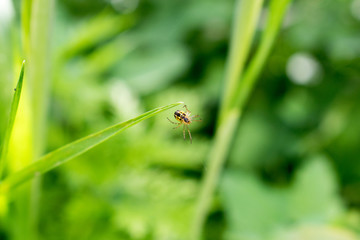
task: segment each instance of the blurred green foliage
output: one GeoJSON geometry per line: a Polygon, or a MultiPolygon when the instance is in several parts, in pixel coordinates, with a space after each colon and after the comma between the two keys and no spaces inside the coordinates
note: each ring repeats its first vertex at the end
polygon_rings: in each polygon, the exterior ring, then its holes
{"type": "MultiPolygon", "coordinates": [[[[203,122],[191,124],[193,144],[183,140],[181,130],[174,130],[165,117],[172,117],[173,111],[163,113],[128,130],[72,161],[44,175],[42,183],[38,231],[40,239],[132,239],[136,240],[159,239],[187,239],[200,179],[211,147],[223,81],[224,65],[227,53],[234,1],[200,0],[196,1],[124,0],[57,0],[51,39],[51,95],[49,105],[46,152],[118,122],[129,119],[152,108],[183,100],[192,112],[202,116],[203,122]]],[[[206,239],[328,239],[352,240],[360,238],[360,163],[357,159],[360,154],[360,110],[357,105],[360,100],[360,30],[359,0],[332,1],[294,0],[287,13],[282,29],[245,111],[231,149],[228,164],[224,170],[218,193],[205,229],[206,239]]],[[[3,137],[8,117],[13,90],[24,50],[21,46],[20,0],[13,0],[14,15],[0,14],[0,76],[0,132],[3,137]]],[[[6,207],[0,198],[0,239],[11,239],[16,228],[11,227],[11,215],[6,216],[6,207]]],[[[258,28],[259,34],[266,20],[266,7],[258,28]]]]}

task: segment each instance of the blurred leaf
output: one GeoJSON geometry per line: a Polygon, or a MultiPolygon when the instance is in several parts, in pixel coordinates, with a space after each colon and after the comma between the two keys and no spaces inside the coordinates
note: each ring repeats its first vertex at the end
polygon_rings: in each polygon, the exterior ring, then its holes
{"type": "Polygon", "coordinates": [[[287,124],[295,128],[302,128],[307,127],[317,112],[314,108],[314,100],[307,90],[296,88],[294,90],[288,91],[281,102],[278,107],[278,113],[281,119],[287,124]]]}
{"type": "Polygon", "coordinates": [[[286,229],[291,229],[299,224],[312,222],[316,222],[320,224],[325,224],[333,221],[341,215],[343,211],[340,199],[337,195],[337,184],[335,180],[334,174],[329,164],[328,159],[322,156],[317,156],[309,159],[304,166],[301,167],[297,173],[293,183],[289,189],[280,190],[264,184],[254,175],[239,171],[226,171],[221,187],[221,194],[223,198],[224,206],[229,226],[227,232],[226,239],[248,239],[251,235],[252,239],[262,239],[267,238],[276,232],[279,227],[286,229]]]}
{"type": "Polygon", "coordinates": [[[112,40],[98,48],[88,56],[85,60],[84,69],[86,73],[90,76],[95,74],[99,75],[107,71],[112,67],[121,59],[136,48],[138,44],[136,40],[131,36],[127,36],[121,35],[112,40]]]}
{"type": "Polygon", "coordinates": [[[258,163],[264,164],[264,161],[269,161],[269,160],[278,147],[276,147],[277,143],[281,142],[282,135],[279,131],[275,133],[275,129],[274,126],[271,126],[268,120],[268,116],[261,114],[248,113],[243,119],[243,121],[237,134],[234,141],[234,146],[239,146],[232,149],[230,155],[230,163],[234,166],[240,166],[246,168],[251,168],[258,163]],[[278,141],[273,141],[274,134],[276,133],[278,141]]]}
{"type": "Polygon", "coordinates": [[[67,39],[63,39],[63,35],[58,37],[64,40],[60,43],[67,43],[58,50],[59,54],[60,62],[71,58],[87,50],[92,49],[103,42],[113,37],[129,28],[134,24],[135,20],[134,16],[130,15],[112,15],[105,12],[90,20],[85,22],[73,30],[73,34],[67,39]]]}
{"type": "MultiPolygon", "coordinates": [[[[253,175],[247,174],[243,172],[227,171],[222,182],[221,189],[225,210],[229,225],[228,232],[229,236],[235,235],[239,237],[234,239],[247,239],[246,236],[257,235],[257,234],[261,235],[275,228],[279,223],[284,222],[284,218],[286,215],[286,211],[284,207],[286,203],[286,195],[281,191],[274,189],[272,189],[265,185],[257,178],[253,175]]],[[[232,237],[226,239],[233,239],[232,237]]]]}
{"type": "MultiPolygon", "coordinates": [[[[260,168],[267,171],[281,162],[292,151],[291,147],[296,144],[296,136],[286,128],[280,122],[276,122],[271,114],[258,110],[249,112],[243,117],[242,124],[239,128],[238,132],[235,137],[234,142],[235,147],[231,149],[229,162],[230,161],[231,166],[241,167],[248,169],[256,169],[260,168]],[[273,141],[275,137],[277,141],[273,141]],[[285,145],[289,147],[284,148],[285,145]]],[[[281,178],[281,176],[276,176],[277,179],[281,178]]]]}
{"type": "Polygon", "coordinates": [[[355,19],[349,13],[351,4],[349,0],[340,3],[336,1],[320,1],[305,0],[301,1],[294,1],[294,10],[292,16],[292,22],[294,25],[291,29],[289,35],[293,44],[298,48],[304,50],[308,50],[321,49],[329,56],[335,60],[355,59],[360,54],[360,47],[358,43],[360,39],[360,36],[357,30],[358,26],[355,19]]]}
{"type": "Polygon", "coordinates": [[[34,163],[5,179],[0,185],[0,193],[5,193],[14,189],[15,187],[39,174],[44,173],[87,151],[92,148],[112,137],[124,130],[142,121],[168,109],[183,104],[183,102],[176,103],[154,109],[130,120],[115,125],[93,134],[88,136],[66,145],[44,156],[34,163]]]}
{"type": "Polygon", "coordinates": [[[121,62],[117,71],[120,73],[116,76],[126,80],[131,87],[142,94],[148,94],[156,90],[162,89],[174,81],[185,72],[189,65],[189,54],[186,48],[180,45],[176,44],[175,45],[153,46],[155,49],[139,49],[130,55],[121,62]]]}
{"type": "MultiPolygon", "coordinates": [[[[122,183],[120,193],[118,198],[113,200],[116,210],[114,222],[117,228],[127,231],[132,235],[132,239],[142,239],[152,231],[154,235],[154,239],[186,239],[188,231],[188,224],[186,224],[191,219],[192,207],[198,186],[195,181],[183,177],[179,177],[169,172],[162,170],[158,170],[144,169],[146,170],[122,172],[125,174],[119,174],[119,182],[122,183]]],[[[119,189],[119,186],[113,185],[113,188],[119,189]]]]}
{"type": "Polygon", "coordinates": [[[329,163],[329,160],[324,156],[316,156],[306,160],[307,161],[303,167],[297,172],[294,183],[291,190],[290,197],[290,205],[292,206],[289,213],[292,219],[296,221],[303,220],[319,221],[321,222],[328,221],[339,215],[342,211],[341,199],[337,196],[338,188],[334,173],[329,163]]]}

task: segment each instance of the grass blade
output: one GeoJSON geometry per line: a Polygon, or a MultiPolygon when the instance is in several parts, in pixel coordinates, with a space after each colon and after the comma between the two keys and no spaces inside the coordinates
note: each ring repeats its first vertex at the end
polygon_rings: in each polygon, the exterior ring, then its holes
{"type": "Polygon", "coordinates": [[[14,89],[15,91],[13,98],[10,112],[10,116],[8,125],[5,131],[4,139],[3,139],[2,143],[0,162],[0,180],[1,180],[4,169],[6,166],[6,160],[8,151],[8,147],[11,135],[12,130],[14,125],[15,119],[17,112],[19,104],[22,89],[23,83],[24,73],[25,63],[25,59],[22,64],[22,65],[18,82],[16,88],[14,89]]]}
{"type": "Polygon", "coordinates": [[[14,189],[15,187],[37,175],[44,173],[74,158],[96,146],[114,136],[124,130],[138,123],[159,113],[184,103],[182,102],[172,104],[154,109],[136,117],[127,121],[117,124],[68,144],[42,157],[37,161],[25,168],[5,179],[0,185],[0,194],[6,193],[14,189]]]}
{"type": "Polygon", "coordinates": [[[227,61],[227,67],[225,75],[225,89],[222,100],[214,144],[209,155],[208,166],[203,177],[196,207],[195,206],[194,217],[191,227],[190,240],[197,240],[202,239],[202,233],[208,214],[211,204],[214,191],[219,178],[220,172],[225,161],[237,124],[240,114],[239,109],[231,109],[232,104],[231,101],[237,94],[236,90],[242,75],[246,60],[247,60],[251,45],[264,0],[244,1],[237,0],[236,3],[233,22],[233,27],[230,45],[230,50],[227,61]]]}
{"type": "Polygon", "coordinates": [[[232,102],[234,108],[239,108],[241,109],[246,102],[250,95],[257,79],[260,74],[273,46],[278,32],[281,26],[282,20],[284,16],[285,12],[290,0],[279,0],[270,2],[270,11],[269,18],[267,21],[267,25],[263,34],[261,40],[259,47],[254,57],[249,66],[244,74],[243,78],[236,90],[237,95],[235,97],[232,102]]]}
{"type": "Polygon", "coordinates": [[[233,27],[230,42],[230,49],[227,60],[225,76],[225,86],[220,109],[219,122],[224,119],[225,115],[230,109],[232,99],[237,95],[237,87],[242,76],[243,70],[251,48],[253,37],[255,33],[256,27],[261,11],[263,0],[256,0],[252,1],[237,1],[236,3],[233,22],[233,27]]]}
{"type": "MultiPolygon", "coordinates": [[[[214,145],[210,154],[208,167],[204,175],[197,205],[195,211],[192,234],[190,239],[195,240],[201,239],[201,235],[211,204],[213,195],[220,176],[221,171],[228,155],[229,149],[243,111],[244,106],[250,95],[255,85],[257,79],[264,65],[272,47],[281,24],[287,6],[290,0],[277,0],[270,3],[270,15],[266,28],[264,32],[257,52],[255,56],[251,61],[248,67],[241,76],[243,66],[240,66],[241,70],[236,70],[236,65],[232,68],[228,68],[228,71],[234,71],[234,73],[228,73],[228,78],[232,77],[233,79],[226,82],[227,86],[224,99],[220,111],[220,115],[219,124],[216,132],[214,145]]],[[[255,1],[243,1],[242,10],[254,13],[251,15],[246,15],[239,10],[239,16],[243,15],[245,17],[233,20],[248,22],[247,18],[251,18],[251,22],[255,22],[259,15],[262,4],[256,5],[255,1]]],[[[230,47],[230,51],[239,51],[243,47],[236,47],[235,44],[245,44],[239,41],[230,47]]],[[[229,64],[239,64],[229,56],[229,64]]],[[[233,35],[241,34],[241,31],[237,32],[233,31],[233,35]]],[[[247,47],[250,48],[250,43],[246,43],[247,47]]],[[[246,33],[252,34],[250,31],[246,33]]]]}

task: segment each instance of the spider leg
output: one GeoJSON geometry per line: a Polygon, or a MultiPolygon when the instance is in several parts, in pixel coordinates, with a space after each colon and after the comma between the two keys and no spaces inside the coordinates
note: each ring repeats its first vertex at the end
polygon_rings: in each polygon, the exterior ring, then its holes
{"type": "Polygon", "coordinates": [[[186,125],[183,125],[183,134],[184,140],[186,140],[185,131],[185,129],[186,125]]]}
{"type": "Polygon", "coordinates": [[[189,114],[192,112],[188,110],[187,105],[182,106],[184,107],[189,114]]]}
{"type": "Polygon", "coordinates": [[[202,119],[193,119],[195,118],[199,118],[200,116],[201,115],[196,115],[192,117],[192,121],[202,121],[202,119]]]}
{"type": "MultiPolygon", "coordinates": [[[[189,129],[187,125],[186,126],[187,130],[189,134],[190,142],[192,145],[192,137],[189,129]]],[[[185,126],[185,125],[184,124],[184,126],[185,126]]]]}
{"type": "Polygon", "coordinates": [[[179,125],[175,127],[172,129],[176,129],[182,125],[182,123],[178,123],[177,125],[179,125]]]}
{"type": "Polygon", "coordinates": [[[170,122],[173,124],[174,124],[178,125],[179,124],[172,121],[168,118],[167,118],[169,121],[170,122]]]}

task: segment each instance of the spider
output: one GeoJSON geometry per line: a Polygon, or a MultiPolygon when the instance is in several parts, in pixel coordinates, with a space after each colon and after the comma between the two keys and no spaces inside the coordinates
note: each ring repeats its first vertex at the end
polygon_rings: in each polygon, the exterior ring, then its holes
{"type": "Polygon", "coordinates": [[[171,123],[177,125],[177,126],[172,129],[175,129],[183,125],[183,132],[184,140],[186,139],[185,130],[187,130],[189,134],[190,142],[191,144],[192,142],[192,138],[188,125],[192,123],[190,122],[197,121],[203,121],[200,119],[194,119],[200,117],[199,115],[191,116],[191,111],[189,111],[186,105],[182,106],[186,109],[186,112],[179,110],[178,110],[174,112],[174,116],[177,121],[179,121],[179,123],[174,122],[167,118],[171,123]]]}

